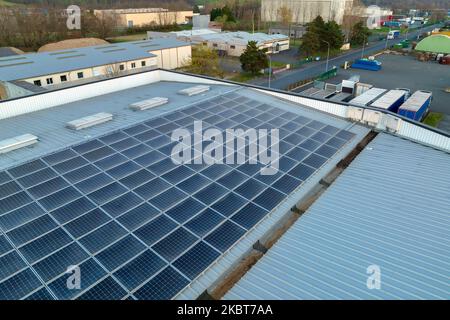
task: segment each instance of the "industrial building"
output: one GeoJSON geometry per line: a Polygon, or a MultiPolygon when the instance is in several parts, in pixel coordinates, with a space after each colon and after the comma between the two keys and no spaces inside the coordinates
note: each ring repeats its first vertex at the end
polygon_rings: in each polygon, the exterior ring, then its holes
{"type": "Polygon", "coordinates": [[[313,1],[307,0],[262,0],[261,5],[261,20],[268,22],[281,22],[282,18],[280,15],[280,8],[287,8],[290,10],[292,17],[292,22],[296,24],[301,24],[303,25],[309,23],[319,15],[326,21],[334,20],[339,24],[343,23],[344,16],[352,13],[353,4],[353,0],[317,0],[313,1]]]}
{"type": "Polygon", "coordinates": [[[306,32],[306,27],[304,26],[295,25],[289,26],[285,26],[279,25],[281,26],[273,26],[269,28],[269,34],[279,34],[287,36],[291,38],[298,39],[302,37],[306,32]]]}
{"type": "Polygon", "coordinates": [[[168,33],[148,31],[147,36],[148,39],[168,38],[175,38],[178,40],[188,42],[194,45],[203,45],[218,51],[220,55],[239,56],[244,52],[249,42],[253,41],[256,42],[259,49],[267,49],[267,53],[277,53],[289,49],[289,37],[281,34],[250,33],[241,31],[235,32],[221,32],[221,30],[215,29],[192,29],[194,30],[177,31],[168,33]]]}
{"type": "Polygon", "coordinates": [[[118,9],[94,10],[94,15],[101,17],[107,15],[114,17],[118,27],[126,28],[139,27],[147,25],[159,25],[182,24],[187,24],[191,22],[194,14],[192,10],[178,11],[172,11],[162,8],[138,8],[134,9],[118,9]]]}
{"type": "Polygon", "coordinates": [[[259,49],[267,49],[267,53],[276,53],[290,49],[289,48],[289,37],[284,35],[278,34],[270,35],[263,33],[251,33],[239,31],[240,32],[228,32],[214,33],[192,36],[192,44],[201,44],[218,51],[220,54],[232,56],[240,56],[245,50],[249,42],[253,41],[256,42],[259,49]]]}
{"type": "Polygon", "coordinates": [[[200,296],[218,298],[224,284],[233,286],[223,298],[336,299],[450,299],[448,280],[450,227],[449,206],[450,138],[448,134],[385,110],[300,96],[296,94],[160,69],[155,69],[50,92],[45,92],[0,103],[0,299],[52,300],[57,299],[196,299],[200,296]],[[175,142],[170,137],[177,128],[192,129],[193,122],[201,120],[206,128],[212,127],[224,132],[229,128],[263,128],[279,130],[279,168],[273,175],[260,175],[263,163],[175,164],[170,158],[175,142]],[[83,279],[76,290],[67,287],[67,266],[80,268],[83,279]],[[367,269],[374,266],[382,270],[380,290],[367,287],[367,269]],[[251,269],[245,258],[257,254],[262,257],[251,269]],[[246,275],[235,273],[250,268],[246,275]],[[267,246],[280,238],[271,249],[267,246]]]}
{"type": "Polygon", "coordinates": [[[48,90],[81,83],[97,79],[135,72],[158,67],[168,69],[179,68],[191,58],[191,45],[175,39],[158,39],[158,41],[142,41],[94,46],[48,52],[33,53],[0,58],[0,99],[12,98],[35,92],[39,92],[44,88],[48,90]]]}

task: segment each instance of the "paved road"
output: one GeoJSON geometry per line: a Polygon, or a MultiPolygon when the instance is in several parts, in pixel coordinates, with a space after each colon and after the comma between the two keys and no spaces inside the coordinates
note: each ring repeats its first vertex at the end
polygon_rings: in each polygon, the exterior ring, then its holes
{"type": "MultiPolygon", "coordinates": [[[[272,79],[270,87],[278,89],[284,90],[291,84],[303,80],[309,79],[319,75],[325,71],[326,65],[326,60],[308,63],[305,67],[289,71],[276,75],[276,78],[272,79]]],[[[329,65],[330,69],[334,65],[339,67],[341,65],[346,61],[353,60],[360,58],[362,53],[362,49],[357,49],[350,52],[331,59],[330,58],[329,65]]],[[[386,44],[385,40],[371,44],[364,49],[364,54],[365,56],[373,54],[385,48],[386,44]]],[[[408,33],[408,39],[415,40],[418,34],[425,32],[430,31],[439,26],[439,24],[416,30],[408,33]]],[[[268,87],[268,79],[258,79],[251,82],[253,84],[268,87]]],[[[388,47],[397,43],[406,38],[402,35],[400,38],[388,41],[388,47]]]]}

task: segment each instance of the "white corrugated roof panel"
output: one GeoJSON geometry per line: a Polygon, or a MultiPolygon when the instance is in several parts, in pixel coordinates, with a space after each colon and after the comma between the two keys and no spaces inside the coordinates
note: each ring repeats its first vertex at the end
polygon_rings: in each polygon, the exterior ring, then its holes
{"type": "Polygon", "coordinates": [[[376,88],[371,88],[360,95],[356,97],[349,102],[351,104],[362,106],[366,106],[367,105],[374,100],[387,91],[386,89],[376,88]]]}
{"type": "Polygon", "coordinates": [[[399,90],[395,89],[396,90],[391,90],[376,100],[370,105],[373,107],[381,108],[383,109],[387,109],[400,99],[407,93],[403,90],[399,90]]]}

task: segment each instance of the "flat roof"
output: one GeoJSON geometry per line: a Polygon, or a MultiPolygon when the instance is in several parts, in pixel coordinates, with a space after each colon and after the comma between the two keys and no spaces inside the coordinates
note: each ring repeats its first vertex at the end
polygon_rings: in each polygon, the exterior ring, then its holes
{"type": "Polygon", "coordinates": [[[219,41],[229,43],[239,43],[246,44],[251,41],[256,41],[260,45],[269,42],[284,40],[288,39],[288,37],[284,35],[279,34],[275,34],[271,35],[263,33],[251,33],[240,31],[235,32],[223,32],[211,34],[198,35],[197,37],[206,41],[219,41]]]}
{"type": "Polygon", "coordinates": [[[0,268],[12,259],[19,259],[14,267],[0,272],[0,299],[33,298],[43,296],[53,299],[92,298],[122,299],[149,299],[196,298],[242,255],[248,250],[262,232],[276,223],[302,194],[307,192],[366,135],[370,129],[246,87],[215,84],[207,93],[191,97],[177,95],[178,91],[195,85],[186,81],[172,82],[166,81],[141,86],[0,120],[1,136],[11,135],[10,129],[15,125],[15,132],[24,131],[38,135],[40,141],[32,147],[9,152],[0,158],[4,170],[0,171],[0,268]],[[190,128],[194,120],[203,120],[206,128],[210,126],[223,131],[227,128],[280,128],[280,171],[274,176],[260,175],[260,164],[176,165],[170,159],[172,131],[181,127],[190,128]],[[65,122],[98,112],[107,112],[113,114],[113,120],[85,130],[73,131],[65,127],[65,122]],[[78,292],[65,288],[67,263],[80,265],[82,272],[89,275],[78,292]],[[131,111],[127,105],[154,97],[169,97],[169,104],[138,112],[131,111]],[[144,273],[141,265],[150,266],[144,273]],[[5,241],[15,246],[10,248],[5,241]]]}
{"type": "Polygon", "coordinates": [[[450,216],[447,211],[450,206],[450,161],[447,153],[381,132],[356,158],[332,184],[276,243],[243,277],[226,295],[225,299],[426,299],[450,299],[450,288],[448,278],[450,266],[450,216]],[[381,289],[371,289],[367,287],[369,266],[378,266],[381,273],[381,289]]]}
{"type": "Polygon", "coordinates": [[[150,58],[156,56],[148,52],[167,48],[180,47],[189,45],[184,42],[168,38],[148,40],[141,41],[117,43],[106,45],[93,46],[48,52],[32,53],[8,57],[0,58],[0,80],[6,81],[26,79],[47,75],[66,72],[99,66],[134,60],[150,58]]]}

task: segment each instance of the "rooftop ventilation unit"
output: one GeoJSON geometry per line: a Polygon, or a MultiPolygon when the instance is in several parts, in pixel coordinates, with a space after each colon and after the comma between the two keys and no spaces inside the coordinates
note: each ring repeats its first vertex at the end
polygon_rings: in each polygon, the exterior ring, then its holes
{"type": "Polygon", "coordinates": [[[140,111],[156,107],[168,103],[169,99],[164,97],[154,97],[154,98],[134,103],[129,106],[129,108],[136,111],[140,111]]]}
{"type": "Polygon", "coordinates": [[[31,134],[25,134],[23,135],[22,135],[7,139],[0,141],[0,154],[6,153],[11,151],[31,145],[35,143],[37,143],[38,139],[39,138],[31,134]]]}
{"type": "Polygon", "coordinates": [[[210,90],[210,86],[203,85],[199,85],[197,86],[196,86],[188,88],[178,91],[179,94],[189,96],[197,95],[199,94],[210,90]]]}
{"type": "Polygon", "coordinates": [[[103,113],[99,113],[92,115],[88,116],[68,122],[66,125],[67,128],[75,130],[79,130],[90,127],[109,121],[113,119],[113,115],[109,113],[105,113],[101,112],[103,113]]]}

